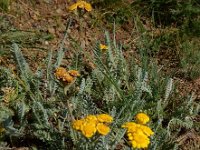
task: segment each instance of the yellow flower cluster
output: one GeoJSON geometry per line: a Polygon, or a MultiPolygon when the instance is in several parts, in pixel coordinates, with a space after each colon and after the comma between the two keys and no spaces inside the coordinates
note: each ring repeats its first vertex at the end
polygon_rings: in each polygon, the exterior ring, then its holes
{"type": "Polygon", "coordinates": [[[75,120],[72,124],[72,127],[76,130],[81,131],[82,133],[85,137],[90,138],[97,132],[102,135],[106,135],[110,132],[110,128],[107,125],[107,124],[112,122],[113,121],[113,117],[107,114],[100,114],[98,115],[89,115],[84,118],[79,120],[75,120]]]}
{"type": "Polygon", "coordinates": [[[87,11],[91,11],[92,9],[92,8],[91,4],[81,0],[77,2],[69,7],[69,10],[72,11],[77,9],[78,8],[85,9],[87,11]]]}
{"type": "Polygon", "coordinates": [[[149,135],[150,136],[154,134],[154,132],[149,128],[150,127],[143,125],[149,121],[149,117],[145,114],[144,113],[140,113],[136,115],[136,121],[139,123],[131,122],[126,122],[126,123],[122,125],[122,127],[127,129],[127,136],[130,143],[133,148],[147,148],[150,143],[149,135]]]}
{"type": "Polygon", "coordinates": [[[58,67],[55,71],[55,73],[54,74],[57,79],[63,81],[63,82],[69,84],[67,83],[72,83],[76,77],[78,77],[81,75],[77,72],[79,71],[73,70],[69,70],[68,72],[65,68],[61,67],[58,67]]]}

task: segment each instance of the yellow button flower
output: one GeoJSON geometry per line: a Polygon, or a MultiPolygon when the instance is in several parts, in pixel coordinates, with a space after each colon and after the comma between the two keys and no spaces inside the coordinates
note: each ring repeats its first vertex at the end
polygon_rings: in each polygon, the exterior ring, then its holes
{"type": "Polygon", "coordinates": [[[148,136],[150,136],[154,134],[154,133],[148,126],[140,125],[139,126],[140,130],[145,134],[148,136]]]}
{"type": "Polygon", "coordinates": [[[72,123],[72,127],[77,130],[81,130],[82,126],[83,126],[84,120],[82,119],[80,120],[76,120],[72,123]]]}
{"type": "Polygon", "coordinates": [[[74,79],[70,74],[66,72],[67,73],[63,74],[62,80],[65,82],[71,83],[74,79]]]}
{"type": "Polygon", "coordinates": [[[84,118],[80,120],[77,120],[72,123],[72,127],[76,130],[80,130],[85,137],[90,138],[98,131],[98,133],[102,135],[106,135],[110,132],[110,128],[105,124],[103,123],[111,123],[113,119],[110,115],[105,114],[101,114],[99,115],[89,115],[84,118]]]}
{"type": "Polygon", "coordinates": [[[90,138],[96,133],[97,129],[96,128],[96,124],[95,124],[92,122],[85,122],[83,125],[81,130],[83,135],[88,138],[90,138]]]}
{"type": "Polygon", "coordinates": [[[136,116],[136,121],[140,124],[147,124],[145,123],[149,122],[150,119],[149,116],[144,113],[138,113],[136,116]]]}
{"type": "Polygon", "coordinates": [[[58,67],[55,71],[55,73],[54,74],[57,79],[59,79],[63,78],[63,75],[67,72],[65,68],[61,67],[58,67]]]}
{"type": "Polygon", "coordinates": [[[75,79],[77,77],[81,75],[77,72],[79,71],[73,70],[66,71],[66,69],[62,67],[58,67],[55,71],[55,73],[54,74],[57,79],[63,81],[63,82],[69,84],[67,83],[72,83],[75,79]]]}
{"type": "Polygon", "coordinates": [[[92,9],[92,7],[90,3],[85,2],[84,8],[88,11],[91,11],[92,9]]]}
{"type": "Polygon", "coordinates": [[[74,70],[69,70],[68,72],[71,76],[75,77],[79,77],[80,75],[78,71],[74,70]]]}
{"type": "Polygon", "coordinates": [[[85,120],[89,122],[92,122],[97,123],[97,117],[94,115],[89,115],[85,117],[85,120]]]}
{"type": "Polygon", "coordinates": [[[108,46],[104,45],[105,44],[100,44],[100,48],[102,52],[106,52],[104,51],[108,50],[108,46]]]}
{"type": "Polygon", "coordinates": [[[132,133],[129,133],[127,134],[128,140],[132,141],[134,138],[132,133]]]}
{"type": "Polygon", "coordinates": [[[97,115],[97,117],[98,121],[104,123],[104,122],[107,123],[111,123],[113,121],[113,117],[107,114],[99,114],[101,115],[97,115]]]}
{"type": "Polygon", "coordinates": [[[68,9],[71,11],[75,10],[75,8],[76,10],[78,6],[76,2],[75,4],[71,5],[68,9]]]}
{"type": "Polygon", "coordinates": [[[100,134],[105,135],[106,135],[110,132],[110,128],[104,124],[102,123],[98,123],[97,126],[97,130],[100,134]]]}
{"type": "Polygon", "coordinates": [[[132,128],[136,128],[137,124],[133,122],[127,122],[123,124],[122,127],[123,128],[127,128],[128,129],[132,128]]]}
{"type": "MultiPolygon", "coordinates": [[[[150,143],[149,135],[150,136],[154,134],[154,132],[147,126],[142,124],[138,124],[134,122],[127,122],[122,125],[122,128],[126,128],[127,130],[127,137],[129,142],[133,148],[139,148],[137,149],[143,148],[147,148],[150,143]]],[[[148,122],[149,118],[146,114],[141,113],[135,118],[139,119],[143,118],[147,116],[148,118],[143,119],[138,121],[140,123],[148,122]]]]}
{"type": "Polygon", "coordinates": [[[130,140],[133,148],[147,148],[150,142],[149,138],[143,134],[138,133],[140,134],[136,133],[132,133],[132,140],[130,140]]]}
{"type": "Polygon", "coordinates": [[[78,2],[70,6],[69,9],[71,11],[76,10],[78,8],[85,9],[87,11],[91,11],[92,9],[92,8],[91,4],[84,1],[78,1],[78,2]]]}

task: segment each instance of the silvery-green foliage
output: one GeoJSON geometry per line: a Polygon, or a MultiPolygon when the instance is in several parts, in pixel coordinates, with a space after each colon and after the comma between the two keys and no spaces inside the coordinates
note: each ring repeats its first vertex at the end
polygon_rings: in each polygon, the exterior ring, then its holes
{"type": "Polygon", "coordinates": [[[29,77],[28,78],[29,74],[30,71],[29,66],[24,57],[21,51],[16,43],[13,43],[12,48],[15,55],[16,61],[17,59],[18,66],[20,70],[21,76],[22,79],[27,80],[29,77]]]}
{"type": "MultiPolygon", "coordinates": [[[[11,86],[16,88],[15,96],[10,103],[11,109],[5,105],[0,105],[0,121],[6,128],[9,137],[18,136],[24,140],[28,137],[32,137],[41,142],[45,143],[44,147],[48,147],[48,149],[66,149],[95,150],[114,150],[119,146],[125,150],[131,150],[130,146],[127,141],[125,134],[125,129],[121,128],[122,124],[129,121],[134,121],[134,116],[139,112],[144,112],[150,115],[151,119],[149,125],[155,133],[151,140],[151,144],[149,148],[153,150],[176,149],[175,139],[181,129],[190,129],[194,126],[193,117],[199,113],[199,105],[194,105],[194,95],[189,96],[187,100],[182,100],[178,109],[170,107],[175,104],[174,95],[174,87],[172,78],[165,78],[159,75],[159,70],[154,66],[148,66],[146,57],[141,57],[142,61],[142,65],[135,64],[134,61],[128,61],[123,55],[122,45],[118,44],[114,36],[114,40],[112,41],[107,31],[105,34],[108,49],[105,53],[101,52],[98,45],[93,49],[94,59],[86,55],[88,59],[94,63],[95,67],[87,75],[79,77],[64,93],[64,86],[57,81],[53,76],[55,68],[60,66],[65,53],[64,42],[67,36],[66,33],[55,59],[56,60],[53,64],[54,57],[54,53],[50,51],[47,58],[47,66],[45,70],[37,69],[35,73],[31,71],[22,53],[17,45],[13,44],[13,50],[19,69],[18,74],[12,74],[8,69],[0,68],[2,70],[1,74],[3,77],[0,83],[1,86],[11,86]],[[85,138],[83,135],[72,128],[72,123],[73,119],[80,119],[90,114],[99,114],[102,113],[110,114],[115,119],[109,126],[111,131],[108,135],[104,136],[97,134],[90,139],[85,138]],[[13,119],[16,114],[17,117],[13,119]]],[[[84,63],[77,59],[74,63],[80,65],[73,65],[77,67],[84,63]]],[[[83,67],[78,68],[84,72],[83,67]]],[[[3,96],[1,95],[0,103],[3,96]]]]}
{"type": "Polygon", "coordinates": [[[48,119],[49,121],[48,115],[48,111],[47,113],[48,109],[45,109],[42,103],[38,101],[39,102],[35,101],[34,100],[32,110],[35,116],[38,123],[39,124],[43,125],[48,127],[49,125],[48,119]]]}
{"type": "MultiPolygon", "coordinates": [[[[152,95],[150,85],[148,85],[148,72],[143,73],[141,68],[137,66],[133,66],[135,71],[134,77],[136,77],[132,87],[129,85],[129,81],[130,75],[128,66],[122,54],[122,49],[116,45],[113,46],[110,40],[108,33],[106,33],[106,37],[108,46],[108,52],[104,55],[106,58],[106,62],[103,56],[99,51],[99,49],[94,49],[95,59],[97,67],[93,70],[92,75],[93,85],[95,85],[92,90],[99,94],[103,96],[103,97],[96,95],[95,94],[96,98],[100,98],[104,110],[111,114],[115,118],[115,122],[111,126],[112,132],[104,138],[108,140],[104,140],[102,137],[98,144],[98,149],[115,149],[119,143],[119,142],[123,141],[125,130],[119,128],[124,122],[132,120],[133,116],[140,110],[142,110],[144,103],[142,96],[143,93],[146,92],[150,95],[152,95]],[[115,108],[118,110],[117,113],[113,114],[113,109],[110,108],[115,108]]],[[[85,80],[83,80],[81,84],[81,94],[83,90],[84,85],[85,87],[85,80]]],[[[86,108],[90,110],[90,107],[86,108]]]]}
{"type": "Polygon", "coordinates": [[[1,123],[7,120],[10,120],[10,117],[14,116],[14,112],[10,109],[5,106],[0,106],[0,123],[1,123]]]}
{"type": "MultiPolygon", "coordinates": [[[[44,88],[50,87],[50,91],[57,89],[53,87],[52,82],[46,82],[45,84],[43,78],[45,78],[45,71],[38,68],[34,74],[30,69],[29,66],[17,44],[13,44],[12,50],[16,59],[18,66],[18,74],[11,73],[8,69],[1,68],[2,70],[1,74],[6,76],[1,80],[1,86],[3,87],[7,86],[8,87],[15,87],[15,97],[9,101],[10,105],[13,108],[11,109],[7,107],[1,109],[0,122],[6,130],[6,134],[9,136],[14,137],[13,142],[16,142],[17,137],[26,140],[25,136],[26,137],[33,136],[37,139],[44,141],[55,142],[56,140],[61,138],[61,134],[58,130],[54,129],[54,128],[50,120],[54,114],[58,112],[57,110],[54,110],[54,105],[51,104],[51,102],[47,102],[46,99],[47,94],[44,93],[44,88]],[[16,124],[16,120],[19,121],[20,125],[16,124]],[[16,116],[14,122],[12,116],[16,116]],[[27,132],[27,129],[29,129],[32,128],[32,129],[27,132]]],[[[51,75],[54,68],[52,67],[53,63],[48,62],[48,74],[47,79],[55,82],[51,75]]],[[[49,146],[58,147],[64,146],[59,144],[61,146],[55,146],[58,144],[48,143],[49,146]]],[[[56,64],[59,64],[61,53],[58,58],[59,58],[56,64]]]]}
{"type": "Polygon", "coordinates": [[[26,113],[30,110],[30,108],[24,101],[24,99],[22,99],[22,100],[17,102],[17,108],[18,112],[17,110],[18,114],[19,120],[22,126],[25,122],[23,121],[26,121],[25,118],[26,113]]]}

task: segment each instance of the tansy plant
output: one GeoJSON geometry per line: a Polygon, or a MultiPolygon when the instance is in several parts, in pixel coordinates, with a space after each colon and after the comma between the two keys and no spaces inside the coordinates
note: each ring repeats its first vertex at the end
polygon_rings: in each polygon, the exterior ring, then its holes
{"type": "MultiPolygon", "coordinates": [[[[84,41],[82,40],[86,41],[85,36],[87,29],[88,29],[85,23],[82,23],[86,21],[86,20],[83,14],[86,12],[88,12],[92,11],[92,7],[90,3],[88,3],[85,1],[80,0],[78,1],[74,4],[73,4],[68,8],[69,10],[74,12],[75,14],[75,19],[76,17],[78,21],[80,26],[79,27],[80,30],[79,35],[79,41],[84,41]]],[[[82,43],[83,48],[82,46],[83,50],[85,46],[85,42],[82,42],[82,43]]]]}
{"type": "MultiPolygon", "coordinates": [[[[16,71],[10,71],[5,67],[0,67],[0,89],[7,87],[15,87],[6,94],[5,90],[0,92],[0,147],[3,149],[11,149],[1,145],[3,140],[7,145],[19,146],[23,147],[26,142],[30,143],[30,147],[37,149],[47,149],[51,150],[58,149],[66,149],[89,150],[99,149],[103,150],[126,149],[146,149],[153,150],[174,149],[176,138],[183,129],[189,129],[193,128],[193,117],[198,114],[198,105],[193,105],[193,96],[188,99],[180,98],[179,109],[170,106],[178,106],[173,96],[172,80],[168,80],[167,85],[163,82],[167,81],[157,75],[158,71],[154,65],[149,69],[148,64],[140,67],[134,63],[134,55],[130,57],[130,60],[124,58],[124,54],[122,45],[118,45],[116,41],[111,41],[108,32],[106,32],[106,43],[109,49],[103,56],[100,50],[99,45],[93,48],[93,54],[84,50],[75,52],[79,57],[73,57],[70,68],[75,68],[81,71],[81,77],[78,71],[74,70],[68,70],[58,66],[62,66],[62,60],[65,56],[65,51],[64,44],[67,36],[65,35],[55,59],[52,51],[48,53],[47,66],[44,70],[40,68],[36,71],[32,72],[17,44],[13,44],[12,48],[18,67],[16,71]],[[87,71],[86,67],[82,61],[85,56],[96,66],[92,69],[87,71]],[[151,125],[152,129],[147,125],[150,119],[145,113],[138,113],[135,117],[135,121],[130,121],[135,113],[146,109],[153,121],[151,125]],[[62,88],[71,86],[74,88],[68,88],[67,92],[62,88]],[[75,82],[78,76],[80,76],[79,82],[75,82]],[[107,112],[104,114],[99,114],[102,112],[107,112]],[[76,120],[74,118],[83,118],[76,120]],[[60,82],[63,83],[62,87],[60,82]],[[85,116],[84,118],[79,116],[85,116]]],[[[145,57],[141,57],[142,62],[148,62],[145,57]]],[[[101,46],[105,49],[107,47],[101,46]]]]}
{"type": "Polygon", "coordinates": [[[105,136],[106,135],[110,132],[110,129],[107,124],[112,123],[113,119],[112,116],[111,116],[107,114],[100,114],[98,115],[89,115],[82,119],[74,121],[72,125],[72,127],[76,130],[80,131],[86,138],[90,138],[96,134],[94,133],[98,133],[97,132],[101,135],[105,136]]]}
{"type": "Polygon", "coordinates": [[[155,133],[149,128],[149,127],[145,125],[149,120],[149,118],[146,114],[142,113],[140,113],[136,115],[136,122],[138,123],[132,122],[127,122],[122,125],[122,128],[126,128],[127,130],[127,137],[130,144],[133,148],[147,148],[149,146],[150,142],[150,141],[149,137],[155,133]]]}
{"type": "MultiPolygon", "coordinates": [[[[64,93],[67,97],[67,92],[71,86],[72,86],[76,79],[76,77],[79,77],[80,75],[78,71],[76,70],[71,70],[67,71],[66,69],[62,67],[59,67],[56,69],[54,74],[57,79],[63,83],[64,87],[64,93]]],[[[72,111],[73,111],[70,105],[71,105],[69,101],[67,101],[67,107],[70,115],[70,119],[73,120],[73,116],[72,111]]],[[[68,119],[67,118],[67,116],[66,116],[64,120],[68,119]]]]}

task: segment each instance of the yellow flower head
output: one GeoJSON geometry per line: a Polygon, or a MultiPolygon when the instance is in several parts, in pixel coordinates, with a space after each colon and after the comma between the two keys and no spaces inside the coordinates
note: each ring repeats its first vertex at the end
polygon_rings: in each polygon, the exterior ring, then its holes
{"type": "Polygon", "coordinates": [[[69,9],[71,11],[76,10],[78,8],[85,9],[87,11],[91,11],[92,9],[92,8],[91,4],[81,0],[76,3],[70,6],[69,9]]]}
{"type": "Polygon", "coordinates": [[[97,125],[98,121],[95,115],[88,115],[87,117],[86,115],[85,122],[90,122],[96,125],[97,125]]]}
{"type": "Polygon", "coordinates": [[[129,139],[131,144],[133,148],[147,148],[150,142],[149,138],[145,135],[140,133],[133,133],[129,135],[129,139]]]}
{"type": "Polygon", "coordinates": [[[104,124],[102,123],[98,123],[97,126],[97,131],[102,135],[106,135],[110,132],[110,128],[104,124]]]}
{"type": "Polygon", "coordinates": [[[133,148],[147,148],[150,142],[149,136],[153,135],[154,133],[149,127],[141,124],[139,124],[132,122],[127,122],[122,125],[122,128],[126,128],[127,130],[127,137],[130,143],[133,148]]]}
{"type": "Polygon", "coordinates": [[[99,114],[101,115],[97,115],[97,117],[98,121],[104,123],[104,122],[107,123],[111,123],[113,121],[113,117],[107,114],[99,114]]]}
{"type": "Polygon", "coordinates": [[[65,68],[61,67],[58,67],[55,71],[55,73],[54,74],[57,79],[59,79],[63,78],[63,75],[67,72],[65,68]]]}
{"type": "Polygon", "coordinates": [[[104,51],[108,50],[108,46],[104,45],[105,44],[100,44],[100,50],[101,48],[102,52],[106,52],[104,51]]]}
{"type": "Polygon", "coordinates": [[[79,76],[81,75],[77,72],[79,71],[73,70],[66,71],[66,69],[62,67],[58,67],[55,71],[55,73],[54,74],[57,79],[63,81],[65,83],[71,83],[76,79],[74,78],[79,76]]]}
{"type": "Polygon", "coordinates": [[[74,78],[67,72],[63,75],[62,80],[65,82],[72,83],[70,82],[74,81],[74,78]]]}
{"type": "Polygon", "coordinates": [[[128,122],[123,125],[121,126],[124,128],[126,128],[128,133],[131,132],[135,132],[137,130],[138,126],[136,123],[132,122],[128,122]]]}
{"type": "Polygon", "coordinates": [[[140,124],[147,124],[145,123],[149,122],[150,119],[149,116],[144,113],[138,113],[136,116],[136,121],[140,124]]]}
{"type": "Polygon", "coordinates": [[[72,127],[77,130],[81,130],[82,126],[83,126],[84,120],[82,118],[81,120],[77,120],[72,123],[72,127]]]}
{"type": "Polygon", "coordinates": [[[97,130],[98,132],[98,133],[102,135],[106,135],[110,132],[110,128],[106,125],[103,123],[111,123],[113,119],[112,117],[106,114],[101,114],[99,115],[89,115],[84,118],[80,120],[77,120],[72,123],[72,127],[76,130],[80,130],[85,137],[90,138],[96,133],[97,130]]]}
{"type": "Polygon", "coordinates": [[[68,72],[71,76],[75,77],[79,77],[80,75],[78,71],[74,70],[69,70],[68,72]]]}
{"type": "Polygon", "coordinates": [[[84,122],[84,123],[81,129],[82,133],[85,137],[90,138],[96,133],[97,129],[96,128],[96,124],[93,122],[84,122]]]}
{"type": "Polygon", "coordinates": [[[123,128],[128,128],[126,129],[132,128],[136,128],[137,124],[133,122],[127,122],[123,124],[122,127],[123,128]]]}
{"type": "Polygon", "coordinates": [[[77,9],[78,5],[77,7],[77,3],[76,3],[72,5],[68,8],[70,11],[76,10],[74,9],[77,9]]]}
{"type": "Polygon", "coordinates": [[[139,124],[139,128],[145,135],[150,136],[154,134],[154,133],[148,126],[140,125],[139,124]]]}
{"type": "Polygon", "coordinates": [[[97,117],[94,115],[89,115],[85,117],[85,120],[88,121],[97,121],[97,117]]]}

